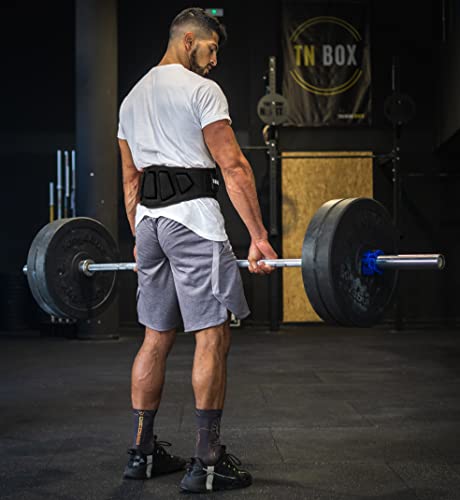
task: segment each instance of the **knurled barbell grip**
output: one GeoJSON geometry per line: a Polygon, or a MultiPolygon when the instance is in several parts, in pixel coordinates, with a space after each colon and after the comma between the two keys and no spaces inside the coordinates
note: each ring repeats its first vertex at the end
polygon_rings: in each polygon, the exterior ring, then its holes
{"type": "MultiPolygon", "coordinates": [[[[259,263],[263,263],[268,265],[272,267],[302,267],[301,259],[264,259],[259,261],[259,263]]],[[[243,268],[249,268],[249,260],[237,260],[238,267],[243,268]]]]}

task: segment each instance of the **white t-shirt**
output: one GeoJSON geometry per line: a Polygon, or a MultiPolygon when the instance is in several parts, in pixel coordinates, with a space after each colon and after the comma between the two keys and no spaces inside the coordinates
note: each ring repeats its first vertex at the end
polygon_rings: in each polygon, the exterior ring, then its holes
{"type": "MultiPolygon", "coordinates": [[[[124,100],[120,108],[118,138],[127,140],[136,168],[140,170],[151,165],[157,165],[202,168],[216,168],[215,163],[205,143],[202,130],[207,125],[219,120],[226,119],[231,123],[227,100],[219,86],[213,81],[202,77],[188,70],[178,63],[154,67],[136,84],[124,100]]],[[[216,241],[224,241],[228,239],[225,229],[223,217],[217,200],[210,198],[199,198],[169,206],[151,209],[141,205],[137,205],[135,225],[147,216],[156,218],[162,216],[172,219],[184,225],[203,238],[216,241]]]]}

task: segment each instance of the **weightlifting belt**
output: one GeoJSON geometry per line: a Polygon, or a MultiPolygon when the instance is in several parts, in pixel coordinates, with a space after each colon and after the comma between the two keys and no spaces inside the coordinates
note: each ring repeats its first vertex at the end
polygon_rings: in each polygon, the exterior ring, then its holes
{"type": "Polygon", "coordinates": [[[205,197],[210,197],[215,198],[219,187],[219,183],[216,169],[191,168],[179,167],[168,167],[160,165],[153,165],[143,169],[140,192],[140,204],[146,207],[153,208],[167,206],[194,199],[205,197]]]}

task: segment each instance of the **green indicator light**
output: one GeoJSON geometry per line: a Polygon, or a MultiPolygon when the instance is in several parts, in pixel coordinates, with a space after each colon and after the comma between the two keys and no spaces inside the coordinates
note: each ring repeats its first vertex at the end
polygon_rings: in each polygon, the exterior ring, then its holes
{"type": "Polygon", "coordinates": [[[224,9],[222,8],[208,8],[204,10],[207,11],[205,12],[216,17],[223,17],[224,13],[224,9]]]}

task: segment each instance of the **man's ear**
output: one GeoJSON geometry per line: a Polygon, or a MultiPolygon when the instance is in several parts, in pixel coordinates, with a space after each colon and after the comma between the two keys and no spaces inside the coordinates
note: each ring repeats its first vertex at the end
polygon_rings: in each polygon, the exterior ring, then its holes
{"type": "Polygon", "coordinates": [[[184,36],[184,44],[187,51],[190,51],[192,47],[194,40],[194,34],[191,32],[186,32],[184,36]]]}

